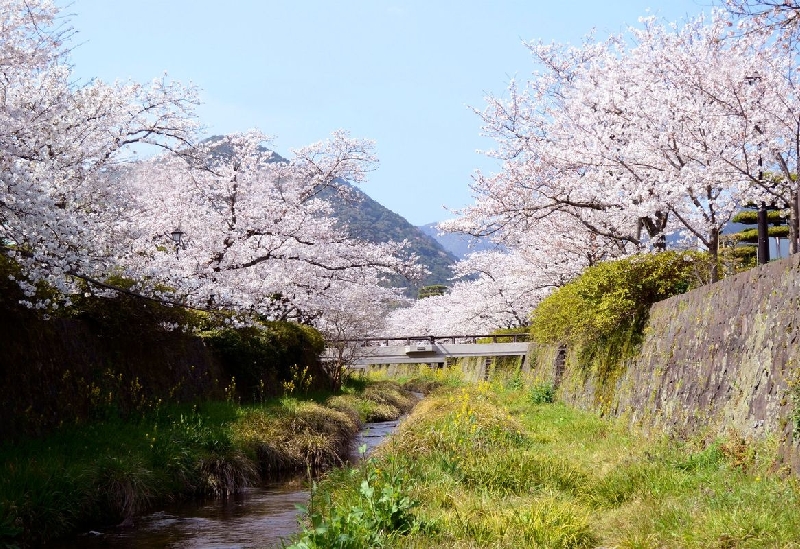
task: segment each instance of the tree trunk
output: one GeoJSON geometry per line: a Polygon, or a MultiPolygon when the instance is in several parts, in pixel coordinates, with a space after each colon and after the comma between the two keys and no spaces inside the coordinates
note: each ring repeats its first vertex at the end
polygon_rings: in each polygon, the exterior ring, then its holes
{"type": "Polygon", "coordinates": [[[789,228],[789,254],[793,254],[798,253],[800,246],[800,193],[796,189],[792,195],[790,207],[789,228]]]}
{"type": "Polygon", "coordinates": [[[660,211],[655,211],[655,220],[648,217],[643,217],[639,218],[637,226],[637,238],[640,236],[642,225],[647,231],[654,249],[658,251],[665,251],[667,247],[666,237],[664,231],[667,225],[668,218],[668,214],[660,211]]]}
{"type": "Polygon", "coordinates": [[[708,249],[712,262],[710,270],[711,283],[717,282],[720,278],[719,246],[719,229],[714,227],[709,235],[709,242],[708,249]]]}
{"type": "Polygon", "coordinates": [[[758,264],[761,265],[768,263],[770,258],[769,250],[768,221],[766,204],[762,201],[758,211],[758,242],[757,246],[758,260],[758,264]]]}

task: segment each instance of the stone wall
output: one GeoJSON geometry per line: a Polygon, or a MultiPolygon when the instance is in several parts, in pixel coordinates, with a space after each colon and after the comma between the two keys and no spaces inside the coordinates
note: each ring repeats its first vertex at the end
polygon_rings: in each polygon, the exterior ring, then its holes
{"type": "Polygon", "coordinates": [[[496,374],[519,371],[524,361],[522,356],[474,356],[452,359],[448,360],[448,366],[458,368],[460,368],[464,379],[475,382],[480,381],[487,381],[493,379],[496,374]]]}
{"type": "Polygon", "coordinates": [[[555,383],[560,399],[575,405],[626,418],[645,429],[687,435],[735,434],[747,439],[777,436],[781,442],[781,456],[796,471],[800,470],[800,452],[792,436],[797,412],[792,395],[792,385],[800,379],[800,257],[793,256],[666,300],[652,307],[642,346],[637,357],[626,362],[613,378],[601,382],[597,374],[579,360],[577,350],[569,349],[564,360],[557,360],[558,348],[532,346],[528,360],[535,378],[555,383]]]}

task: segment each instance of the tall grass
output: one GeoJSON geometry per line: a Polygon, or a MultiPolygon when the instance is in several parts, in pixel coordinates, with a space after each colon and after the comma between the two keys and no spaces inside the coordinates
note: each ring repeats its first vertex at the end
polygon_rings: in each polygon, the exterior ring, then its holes
{"type": "Polygon", "coordinates": [[[381,407],[392,405],[394,419],[412,407],[415,400],[397,385],[384,382],[336,396],[315,395],[320,402],[289,397],[267,401],[262,404],[242,406],[232,401],[210,402],[199,405],[164,405],[138,418],[111,417],[82,425],[63,427],[44,438],[26,440],[0,446],[0,547],[15,543],[34,547],[80,529],[105,524],[130,523],[134,517],[161,501],[191,497],[216,497],[236,493],[246,486],[296,470],[320,471],[345,462],[358,427],[373,416],[363,412],[382,408],[384,416],[393,414],[381,407]]]}
{"type": "MultiPolygon", "coordinates": [[[[539,547],[554,548],[615,547],[627,548],[800,547],[800,489],[796,480],[775,466],[775,442],[746,443],[734,437],[713,441],[697,440],[644,439],[623,425],[541,398],[548,391],[509,379],[441,389],[420,404],[389,442],[366,464],[365,469],[401,471],[392,482],[394,492],[408,500],[406,523],[414,526],[381,538],[381,547],[539,547]]],[[[359,488],[366,472],[336,474],[322,482],[315,498],[315,528],[326,528],[325,517],[338,517],[360,504],[359,488]]],[[[299,547],[325,547],[308,536],[309,529],[298,539],[299,547]]],[[[360,518],[349,517],[357,531],[360,518]]]]}

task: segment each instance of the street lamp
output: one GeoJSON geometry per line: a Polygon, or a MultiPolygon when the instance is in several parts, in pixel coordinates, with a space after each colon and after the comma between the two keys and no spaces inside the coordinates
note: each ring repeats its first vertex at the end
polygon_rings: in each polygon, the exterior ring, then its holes
{"type": "Polygon", "coordinates": [[[180,225],[174,229],[170,234],[171,238],[175,244],[176,254],[176,259],[179,255],[179,250],[182,243],[182,239],[185,233],[181,230],[180,225]]]}

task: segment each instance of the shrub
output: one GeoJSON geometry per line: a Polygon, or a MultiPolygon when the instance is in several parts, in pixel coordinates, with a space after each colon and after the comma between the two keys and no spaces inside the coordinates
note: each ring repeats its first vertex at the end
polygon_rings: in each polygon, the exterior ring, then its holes
{"type": "Polygon", "coordinates": [[[529,395],[530,402],[533,404],[546,404],[553,403],[555,399],[555,390],[552,384],[548,383],[541,383],[531,387],[529,395]]]}
{"type": "Polygon", "coordinates": [[[542,301],[532,314],[531,333],[536,342],[578,344],[611,338],[615,335],[641,330],[646,322],[650,307],[653,303],[681,293],[707,282],[707,256],[697,252],[664,252],[656,254],[642,254],[619,260],[606,262],[588,268],[581,276],[553,293],[542,301]]]}
{"type": "Polygon", "coordinates": [[[288,322],[266,322],[263,327],[225,328],[206,332],[203,337],[221,359],[228,375],[236,379],[237,384],[244,392],[244,397],[255,401],[263,398],[265,388],[272,388],[272,394],[277,395],[284,382],[295,381],[292,367],[309,366],[309,369],[300,368],[313,378],[319,378],[316,366],[318,359],[324,348],[324,341],[320,333],[310,327],[288,322]]]}
{"type": "Polygon", "coordinates": [[[635,355],[640,344],[651,306],[656,302],[681,293],[707,282],[711,272],[709,255],[697,252],[663,252],[655,254],[642,254],[619,260],[605,262],[586,269],[584,273],[543,300],[532,314],[531,333],[536,343],[565,344],[572,347],[581,369],[596,376],[598,383],[594,403],[605,408],[611,402],[614,381],[622,370],[624,360],[635,355]]]}

